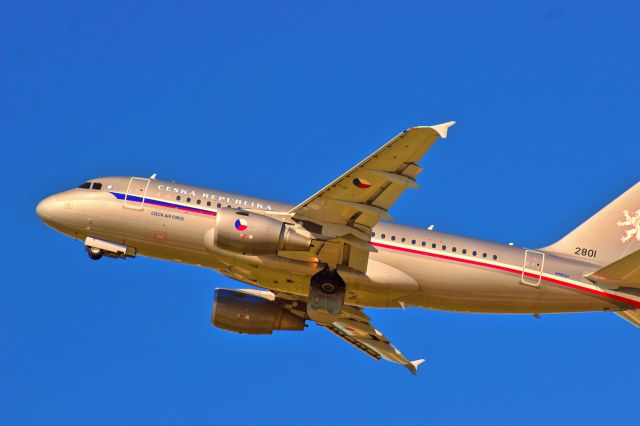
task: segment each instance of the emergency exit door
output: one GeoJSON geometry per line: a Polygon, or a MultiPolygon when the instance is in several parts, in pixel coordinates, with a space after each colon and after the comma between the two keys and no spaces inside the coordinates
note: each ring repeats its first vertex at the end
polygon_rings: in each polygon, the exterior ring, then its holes
{"type": "Polygon", "coordinates": [[[540,285],[544,263],[544,253],[533,250],[526,250],[524,263],[521,278],[521,282],[527,285],[536,286],[536,287],[540,285]]]}
{"type": "Polygon", "coordinates": [[[144,207],[144,203],[146,195],[147,190],[150,183],[150,179],[146,178],[142,178],[132,177],[130,181],[125,195],[124,202],[124,207],[137,210],[142,210],[144,207]]]}

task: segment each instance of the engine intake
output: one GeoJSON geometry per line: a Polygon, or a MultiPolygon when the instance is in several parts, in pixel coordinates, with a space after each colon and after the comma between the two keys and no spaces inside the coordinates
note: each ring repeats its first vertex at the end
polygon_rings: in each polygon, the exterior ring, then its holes
{"type": "Polygon", "coordinates": [[[240,209],[224,208],[218,210],[216,220],[216,226],[213,244],[222,249],[247,255],[275,255],[280,250],[293,251],[306,251],[310,249],[311,239],[296,232],[293,226],[264,215],[245,211],[240,209]]]}
{"type": "Polygon", "coordinates": [[[215,290],[215,296],[212,317],[212,324],[219,328],[242,334],[271,334],[275,330],[281,330],[302,331],[305,326],[305,319],[297,316],[286,310],[276,302],[260,295],[236,290],[219,288],[215,290]]]}

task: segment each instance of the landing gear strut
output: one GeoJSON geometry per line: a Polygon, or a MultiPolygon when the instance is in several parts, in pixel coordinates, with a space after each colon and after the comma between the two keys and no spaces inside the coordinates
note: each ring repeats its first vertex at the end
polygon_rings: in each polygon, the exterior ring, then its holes
{"type": "Polygon", "coordinates": [[[327,269],[313,276],[311,280],[310,289],[307,307],[307,313],[310,319],[321,324],[330,324],[336,321],[339,317],[344,303],[345,293],[345,284],[341,277],[335,271],[331,271],[327,269]]]}

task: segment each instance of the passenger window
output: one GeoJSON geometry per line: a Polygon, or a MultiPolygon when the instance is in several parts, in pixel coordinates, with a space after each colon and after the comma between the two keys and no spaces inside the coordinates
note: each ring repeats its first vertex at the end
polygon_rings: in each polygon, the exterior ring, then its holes
{"type": "Polygon", "coordinates": [[[452,249],[452,253],[453,251],[454,253],[457,251],[456,247],[453,247],[452,249]]]}
{"type": "Polygon", "coordinates": [[[189,196],[186,200],[187,202],[191,202],[191,198],[189,196]]]}
{"type": "Polygon", "coordinates": [[[446,251],[446,245],[442,245],[442,250],[446,251]]]}
{"type": "Polygon", "coordinates": [[[497,255],[493,255],[493,260],[497,260],[497,255]]]}
{"type": "Polygon", "coordinates": [[[91,185],[91,182],[85,182],[78,186],[78,188],[85,189],[90,189],[91,185]]]}
{"type": "Polygon", "coordinates": [[[396,240],[396,236],[391,236],[391,240],[394,241],[396,240]]]}
{"type": "Polygon", "coordinates": [[[177,196],[176,199],[176,200],[180,201],[181,200],[181,196],[177,196]]]}
{"type": "Polygon", "coordinates": [[[487,253],[483,253],[483,256],[481,257],[486,258],[487,257],[487,253]]]}
{"type": "Polygon", "coordinates": [[[207,206],[211,207],[209,206],[211,206],[211,201],[207,201],[207,206]]]}
{"type": "Polygon", "coordinates": [[[424,241],[423,240],[421,244],[424,248],[426,246],[426,242],[424,241]]]}
{"type": "Polygon", "coordinates": [[[414,245],[416,244],[416,240],[415,239],[410,242],[414,245]]]}
{"type": "Polygon", "coordinates": [[[100,190],[102,187],[102,183],[94,182],[92,185],[92,189],[96,190],[100,190]]]}
{"type": "Polygon", "coordinates": [[[478,255],[477,254],[477,251],[473,251],[472,254],[474,256],[478,255]]]}
{"type": "Polygon", "coordinates": [[[217,203],[217,208],[221,208],[221,203],[217,203]]]}
{"type": "Polygon", "coordinates": [[[384,233],[382,234],[381,235],[381,239],[385,239],[386,235],[384,233]]]}
{"type": "Polygon", "coordinates": [[[406,242],[406,238],[404,237],[402,237],[401,240],[401,242],[406,242]]]}
{"type": "Polygon", "coordinates": [[[199,205],[201,204],[201,200],[199,199],[195,202],[199,205]]]}
{"type": "Polygon", "coordinates": [[[371,237],[375,237],[376,233],[375,235],[375,232],[371,232],[371,237]]]}
{"type": "Polygon", "coordinates": [[[467,252],[467,250],[466,249],[462,249],[462,254],[466,254],[467,252]]]}
{"type": "Polygon", "coordinates": [[[436,244],[434,242],[432,245],[433,250],[434,249],[436,248],[436,244]]]}

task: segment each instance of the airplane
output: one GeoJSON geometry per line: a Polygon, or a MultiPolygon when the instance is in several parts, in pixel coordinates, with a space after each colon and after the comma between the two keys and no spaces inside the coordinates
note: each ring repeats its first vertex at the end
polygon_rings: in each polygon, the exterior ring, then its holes
{"type": "Polygon", "coordinates": [[[538,249],[499,244],[435,231],[390,223],[389,209],[407,188],[419,188],[416,179],[422,168],[417,164],[438,139],[445,138],[454,121],[431,126],[420,126],[405,130],[325,187],[297,205],[162,180],[155,177],[101,177],[84,182],[80,186],[45,198],[36,207],[37,215],[51,228],[83,242],[91,259],[145,256],[209,268],[253,287],[248,289],[216,288],[211,321],[214,326],[241,334],[270,334],[276,330],[303,331],[308,320],[322,326],[371,357],[398,363],[415,375],[424,358],[409,362],[372,323],[364,308],[420,308],[459,312],[529,314],[611,311],[640,328],[640,182],[554,244],[538,249]]]}

